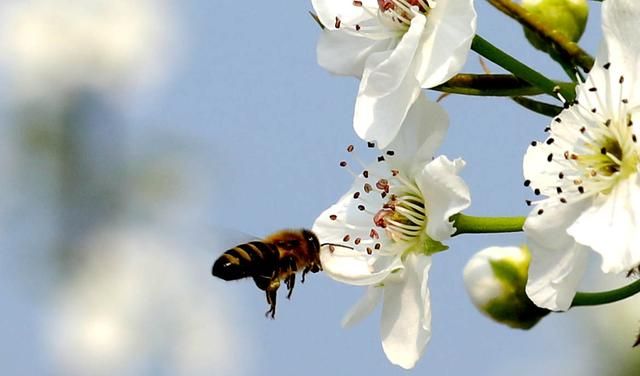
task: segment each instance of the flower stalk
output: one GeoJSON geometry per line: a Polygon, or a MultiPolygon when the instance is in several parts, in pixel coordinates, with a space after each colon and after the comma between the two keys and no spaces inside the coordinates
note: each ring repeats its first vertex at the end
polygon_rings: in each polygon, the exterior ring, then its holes
{"type": "Polygon", "coordinates": [[[497,233],[518,232],[522,231],[522,227],[526,217],[483,217],[471,216],[463,214],[459,214],[453,217],[456,231],[452,236],[468,233],[497,233]]]}
{"type": "Polygon", "coordinates": [[[523,80],[536,87],[540,88],[543,92],[557,98],[560,92],[564,98],[569,101],[573,100],[575,93],[566,86],[559,85],[554,81],[529,67],[505,52],[496,47],[477,34],[472,41],[471,49],[491,61],[523,80]]]}
{"type": "MultiPolygon", "coordinates": [[[[519,96],[527,96],[545,94],[544,90],[525,81],[513,75],[503,74],[457,74],[448,81],[438,86],[432,88],[432,90],[455,94],[478,96],[504,96],[508,97],[519,96]]],[[[573,90],[574,84],[562,82],[555,82],[557,86],[564,87],[568,90],[573,90]]]]}
{"type": "Polygon", "coordinates": [[[612,303],[626,299],[640,292],[640,279],[634,282],[620,288],[612,290],[600,292],[577,292],[572,302],[571,307],[591,306],[602,305],[612,303]]]}
{"type": "Polygon", "coordinates": [[[594,58],[581,48],[578,44],[572,41],[563,34],[554,29],[549,27],[541,20],[518,4],[510,0],[488,0],[489,3],[501,12],[515,20],[525,27],[532,31],[542,40],[549,44],[562,60],[581,68],[586,72],[590,71],[594,63],[594,58]]]}

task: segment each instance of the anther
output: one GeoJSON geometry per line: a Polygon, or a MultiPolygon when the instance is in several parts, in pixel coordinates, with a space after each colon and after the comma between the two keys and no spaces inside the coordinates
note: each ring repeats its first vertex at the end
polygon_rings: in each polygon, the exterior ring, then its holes
{"type": "Polygon", "coordinates": [[[385,160],[384,156],[380,155],[382,156],[378,156],[377,159],[378,162],[383,162],[385,160]]]}
{"type": "Polygon", "coordinates": [[[373,142],[367,142],[367,146],[370,148],[374,148],[375,147],[375,143],[373,142]]]}
{"type": "Polygon", "coordinates": [[[334,253],[335,249],[335,246],[331,244],[330,246],[329,244],[329,247],[330,253],[334,253]]]}
{"type": "Polygon", "coordinates": [[[534,188],[534,195],[538,196],[538,195],[542,194],[541,193],[540,189],[536,188],[535,190],[534,188]]]}
{"type": "Polygon", "coordinates": [[[365,193],[369,193],[373,190],[372,186],[368,183],[365,183],[364,187],[363,188],[365,192],[365,193]]]}
{"type": "Polygon", "coordinates": [[[530,185],[531,181],[528,179],[524,181],[524,186],[527,187],[530,185]]]}
{"type": "Polygon", "coordinates": [[[333,221],[335,221],[337,219],[337,215],[333,214],[328,217],[333,221]]]}
{"type": "Polygon", "coordinates": [[[371,229],[369,234],[372,239],[379,239],[379,235],[377,231],[375,229],[371,229]]]}
{"type": "Polygon", "coordinates": [[[347,166],[347,162],[346,161],[342,161],[339,163],[340,167],[345,167],[347,166]]]}
{"type": "Polygon", "coordinates": [[[360,239],[359,237],[355,239],[354,242],[355,245],[359,245],[361,242],[361,237],[360,239]]]}
{"type": "Polygon", "coordinates": [[[602,147],[600,150],[600,152],[602,155],[606,155],[607,153],[607,151],[605,147],[602,147]]]}
{"type": "Polygon", "coordinates": [[[373,251],[370,247],[367,247],[366,250],[367,254],[370,255],[374,252],[373,251]]]}
{"type": "Polygon", "coordinates": [[[360,196],[360,192],[355,192],[353,196],[354,199],[358,199],[360,196]]]}
{"type": "Polygon", "coordinates": [[[552,162],[553,157],[553,153],[550,153],[547,157],[547,161],[550,162],[552,162]]]}
{"type": "Polygon", "coordinates": [[[542,215],[544,212],[544,210],[543,209],[539,209],[537,212],[538,215],[542,215]]]}
{"type": "Polygon", "coordinates": [[[394,176],[394,177],[398,175],[399,174],[399,170],[396,169],[392,169],[391,172],[392,176],[394,176]]]}
{"type": "Polygon", "coordinates": [[[357,206],[358,210],[363,211],[365,210],[365,206],[363,205],[359,205],[357,206]]]}
{"type": "Polygon", "coordinates": [[[375,251],[376,250],[379,250],[381,248],[381,244],[380,243],[376,243],[374,246],[375,251]]]}
{"type": "Polygon", "coordinates": [[[532,141],[531,144],[531,146],[535,147],[536,145],[537,147],[537,141],[532,141]]]}
{"type": "Polygon", "coordinates": [[[341,21],[337,16],[335,19],[335,25],[334,25],[336,29],[339,29],[341,25],[341,21]]]}
{"type": "Polygon", "coordinates": [[[610,68],[611,64],[612,63],[608,62],[604,64],[603,67],[604,69],[608,70],[610,68]]]}
{"type": "Polygon", "coordinates": [[[564,204],[568,203],[566,202],[568,201],[564,198],[560,198],[560,202],[564,204]]]}
{"type": "Polygon", "coordinates": [[[389,192],[390,186],[388,180],[384,179],[381,179],[376,182],[376,187],[380,190],[385,192],[389,192]]]}
{"type": "Polygon", "coordinates": [[[395,152],[392,150],[387,150],[386,153],[388,156],[394,156],[395,152]]]}
{"type": "Polygon", "coordinates": [[[558,117],[557,116],[554,120],[555,122],[560,123],[562,122],[562,119],[558,117]]]}
{"type": "Polygon", "coordinates": [[[583,186],[579,186],[578,188],[578,192],[581,194],[583,194],[585,191],[583,186]]]}
{"type": "Polygon", "coordinates": [[[350,239],[350,235],[348,234],[343,237],[343,242],[348,242],[350,239]]]}
{"type": "Polygon", "coordinates": [[[558,174],[558,178],[561,179],[565,178],[564,177],[564,173],[562,172],[561,172],[558,174]]]}
{"type": "Polygon", "coordinates": [[[549,145],[553,144],[554,140],[555,142],[554,138],[549,138],[548,140],[547,138],[546,144],[549,145]]]}
{"type": "Polygon", "coordinates": [[[369,173],[368,170],[364,170],[362,173],[362,174],[364,178],[368,178],[369,177],[369,173]]]}
{"type": "Polygon", "coordinates": [[[352,145],[348,145],[347,149],[347,153],[348,152],[350,153],[354,151],[354,146],[352,145]]]}
{"type": "Polygon", "coordinates": [[[361,7],[363,5],[362,1],[358,0],[354,0],[353,2],[353,6],[357,7],[361,7]]]}
{"type": "Polygon", "coordinates": [[[596,92],[597,90],[597,88],[596,87],[592,87],[588,89],[590,92],[596,92]]]}
{"type": "Polygon", "coordinates": [[[624,76],[620,76],[619,81],[620,84],[623,84],[624,82],[624,76]]]}

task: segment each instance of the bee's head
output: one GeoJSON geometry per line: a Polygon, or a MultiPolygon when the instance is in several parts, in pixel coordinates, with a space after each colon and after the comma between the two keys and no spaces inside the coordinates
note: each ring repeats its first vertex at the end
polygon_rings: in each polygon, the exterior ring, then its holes
{"type": "Polygon", "coordinates": [[[310,252],[313,254],[319,255],[321,245],[317,237],[312,231],[303,228],[302,233],[309,247],[310,252]]]}

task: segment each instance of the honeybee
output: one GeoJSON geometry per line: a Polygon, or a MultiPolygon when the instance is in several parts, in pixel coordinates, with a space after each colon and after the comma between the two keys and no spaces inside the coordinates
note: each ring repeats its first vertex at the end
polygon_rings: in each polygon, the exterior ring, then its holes
{"type": "Polygon", "coordinates": [[[304,283],[305,275],[309,272],[316,273],[322,270],[320,259],[320,248],[326,245],[336,246],[330,243],[320,244],[318,238],[312,231],[305,229],[293,230],[289,229],[276,232],[261,240],[241,244],[224,252],[214,263],[212,269],[213,275],[227,281],[252,277],[257,287],[261,290],[265,291],[267,303],[270,308],[264,315],[275,318],[277,292],[283,280],[288,290],[287,296],[289,300],[295,285],[296,272],[302,271],[301,283],[304,283]]]}

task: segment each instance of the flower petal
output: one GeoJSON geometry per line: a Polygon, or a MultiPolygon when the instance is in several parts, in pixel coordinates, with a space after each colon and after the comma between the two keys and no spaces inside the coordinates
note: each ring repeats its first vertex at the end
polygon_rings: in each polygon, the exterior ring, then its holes
{"type": "Polygon", "coordinates": [[[336,247],[333,252],[328,249],[330,247],[323,247],[320,253],[320,258],[323,269],[323,271],[333,279],[339,282],[360,286],[372,285],[380,283],[391,273],[402,269],[403,265],[399,257],[391,256],[387,256],[369,255],[365,252],[361,252],[346,248],[336,247]]]}
{"type": "Polygon", "coordinates": [[[413,166],[420,166],[431,160],[444,139],[449,125],[449,118],[445,110],[437,103],[429,101],[424,95],[419,95],[415,102],[409,111],[398,133],[387,149],[395,152],[396,157],[390,159],[390,163],[395,164],[398,169],[407,172],[409,176],[413,176],[417,171],[410,171],[413,166]]]}
{"type": "Polygon", "coordinates": [[[343,327],[347,328],[356,324],[371,313],[382,299],[383,289],[375,286],[369,286],[365,294],[346,314],[341,323],[343,327]]]}
{"type": "MultiPolygon", "coordinates": [[[[584,209],[589,203],[584,200],[558,207],[554,211],[548,210],[542,215],[538,215],[538,210],[533,210],[525,222],[524,228],[531,257],[528,280],[526,290],[528,296],[538,306],[552,310],[565,310],[569,308],[578,286],[586,268],[588,253],[585,247],[576,243],[574,239],[566,233],[566,228],[584,209]]],[[[544,209],[543,204],[537,207],[544,209]]]]}
{"type": "Polygon", "coordinates": [[[416,55],[417,65],[416,78],[423,88],[431,88],[448,80],[461,70],[466,61],[476,29],[476,14],[473,4],[473,0],[439,0],[436,7],[429,14],[425,31],[426,39],[421,45],[416,55]]]}
{"type": "Polygon", "coordinates": [[[426,286],[428,274],[432,258],[410,253],[405,260],[405,268],[401,281],[384,283],[384,300],[381,321],[381,335],[384,352],[392,363],[407,369],[413,368],[421,356],[431,336],[431,319],[429,295],[429,291],[426,286]]]}
{"type": "Polygon", "coordinates": [[[445,156],[439,156],[424,167],[422,171],[416,176],[415,180],[425,199],[425,203],[429,219],[426,230],[428,236],[435,240],[440,241],[448,239],[455,231],[450,217],[469,207],[471,202],[470,193],[466,184],[458,174],[466,163],[460,158],[450,162],[445,156]]]}
{"type": "Polygon", "coordinates": [[[317,54],[318,64],[333,74],[361,77],[363,73],[366,60],[370,55],[376,52],[392,49],[396,41],[393,39],[373,40],[368,38],[356,36],[342,31],[333,31],[327,30],[322,32],[317,45],[317,54]]]}
{"type": "Polygon", "coordinates": [[[418,14],[413,19],[410,27],[393,51],[378,52],[371,55],[367,60],[361,82],[354,112],[354,128],[358,136],[368,141],[375,141],[381,149],[386,148],[396,135],[409,109],[420,93],[420,85],[415,76],[415,53],[422,40],[422,35],[425,25],[425,16],[418,14]]]}
{"type": "Polygon", "coordinates": [[[638,174],[634,173],[629,177],[617,183],[614,189],[608,195],[600,194],[589,208],[583,212],[567,230],[567,231],[577,242],[590,247],[602,256],[602,270],[606,273],[617,273],[630,270],[640,264],[640,179],[638,174]]]}
{"type": "Polygon", "coordinates": [[[635,0],[615,0],[602,3],[602,24],[604,40],[607,46],[608,57],[613,64],[623,64],[623,69],[630,73],[637,72],[640,52],[640,38],[638,38],[638,21],[640,18],[640,3],[635,0]]]}

